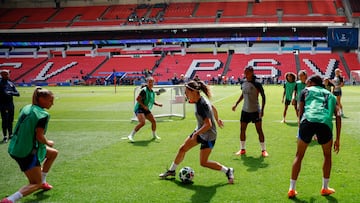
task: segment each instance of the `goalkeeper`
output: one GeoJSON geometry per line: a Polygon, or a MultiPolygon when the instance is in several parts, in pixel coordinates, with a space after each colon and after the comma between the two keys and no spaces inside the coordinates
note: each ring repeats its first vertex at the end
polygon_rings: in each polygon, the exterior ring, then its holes
{"type": "Polygon", "coordinates": [[[154,80],[152,77],[148,77],[150,78],[147,78],[147,83],[141,90],[139,94],[136,99],[136,103],[134,109],[134,111],[136,115],[139,122],[135,127],[128,137],[129,141],[134,143],[134,139],[135,133],[139,131],[145,124],[145,119],[149,120],[151,122],[152,126],[152,134],[154,139],[161,139],[156,133],[156,121],[152,113],[151,112],[153,105],[157,106],[162,107],[162,104],[155,101],[155,94],[153,90],[154,80]]]}

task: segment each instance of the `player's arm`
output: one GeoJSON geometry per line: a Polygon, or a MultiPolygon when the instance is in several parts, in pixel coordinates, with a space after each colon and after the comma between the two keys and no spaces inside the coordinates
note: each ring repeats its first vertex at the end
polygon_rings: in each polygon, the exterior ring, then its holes
{"type": "Polygon", "coordinates": [[[208,117],[207,117],[202,121],[204,121],[203,125],[197,130],[192,134],[195,135],[191,138],[196,139],[197,136],[206,132],[212,127],[212,123],[210,118],[208,117]]]}
{"type": "Polygon", "coordinates": [[[156,101],[155,100],[154,105],[161,107],[164,105],[160,103],[156,101]]]}
{"type": "Polygon", "coordinates": [[[282,97],[282,103],[284,103],[284,99],[286,94],[286,85],[284,82],[284,87],[283,85],[284,89],[282,97]]]}
{"type": "Polygon", "coordinates": [[[219,127],[221,128],[225,125],[224,124],[222,120],[218,118],[218,112],[215,106],[214,105],[210,105],[212,106],[212,110],[214,115],[214,117],[219,127]]]}
{"type": "Polygon", "coordinates": [[[47,121],[48,118],[47,117],[39,120],[37,125],[35,129],[35,134],[37,141],[50,147],[52,147],[54,144],[54,142],[50,140],[48,140],[45,136],[45,128],[47,121]]]}
{"type": "Polygon", "coordinates": [[[243,99],[243,94],[241,94],[241,95],[238,100],[237,100],[235,104],[232,108],[233,111],[235,111],[237,106],[243,99]]]}
{"type": "Polygon", "coordinates": [[[338,104],[337,103],[335,109],[334,113],[336,118],[336,139],[334,143],[334,150],[337,154],[339,152],[340,146],[340,141],[341,125],[341,113],[340,108],[338,104]]]}
{"type": "Polygon", "coordinates": [[[144,110],[148,110],[148,107],[142,102],[145,100],[146,94],[145,90],[142,90],[137,97],[136,100],[142,109],[143,108],[144,110]]]}
{"type": "Polygon", "coordinates": [[[262,98],[262,103],[260,111],[260,116],[263,117],[264,115],[264,111],[266,102],[266,98],[264,90],[261,84],[262,83],[257,83],[258,85],[258,89],[257,87],[259,94],[260,92],[260,94],[262,98]]]}
{"type": "Polygon", "coordinates": [[[306,95],[307,91],[307,89],[305,89],[301,92],[299,105],[298,112],[298,125],[300,125],[300,122],[304,112],[305,100],[306,95]]]}

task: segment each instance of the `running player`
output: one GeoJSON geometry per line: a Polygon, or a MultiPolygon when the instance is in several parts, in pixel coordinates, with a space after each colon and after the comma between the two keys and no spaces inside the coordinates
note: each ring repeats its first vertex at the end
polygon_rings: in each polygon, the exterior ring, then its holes
{"type": "Polygon", "coordinates": [[[45,135],[49,119],[49,113],[43,109],[50,109],[53,104],[54,97],[51,91],[38,87],[34,90],[32,105],[28,105],[22,108],[16,125],[14,129],[14,133],[8,148],[8,151],[11,157],[17,162],[21,169],[25,174],[29,182],[29,184],[23,187],[18,191],[10,196],[1,200],[1,203],[13,203],[21,198],[41,189],[46,190],[52,189],[52,186],[46,182],[46,177],[51,167],[57,156],[58,152],[57,150],[53,148],[54,142],[46,138],[45,135]],[[40,165],[44,161],[43,166],[40,165]]]}
{"type": "Polygon", "coordinates": [[[242,93],[236,103],[232,108],[233,111],[235,111],[238,104],[244,99],[244,102],[241,114],[240,123],[240,150],[235,155],[244,155],[246,152],[245,144],[246,138],[246,130],[249,122],[254,122],[258,134],[263,157],[267,157],[268,155],[265,144],[265,139],[264,134],[262,128],[262,118],[264,114],[265,100],[266,99],[263,87],[260,83],[256,81],[256,77],[254,74],[254,70],[252,66],[249,66],[244,69],[245,81],[241,84],[242,93]],[[258,96],[260,92],[262,99],[262,104],[260,109],[258,96]]]}
{"type": "Polygon", "coordinates": [[[332,81],[334,85],[333,94],[336,96],[337,102],[340,108],[341,114],[341,116],[344,116],[343,111],[342,102],[341,104],[342,91],[341,89],[344,85],[344,80],[341,74],[341,70],[338,68],[336,69],[335,70],[335,76],[332,80],[332,81]]]}
{"type": "Polygon", "coordinates": [[[176,172],[175,171],[177,167],[183,160],[187,152],[194,147],[200,144],[200,162],[201,166],[209,168],[215,170],[221,171],[225,173],[228,179],[229,184],[233,184],[234,178],[234,172],[233,168],[226,167],[217,162],[208,160],[208,159],[213,148],[217,137],[216,122],[219,127],[223,127],[223,123],[218,117],[218,113],[216,109],[207,99],[200,95],[200,90],[209,98],[211,98],[211,94],[210,89],[203,81],[191,81],[185,85],[185,94],[190,103],[195,104],[195,114],[197,121],[197,126],[194,132],[190,136],[186,138],[184,142],[179,149],[176,156],[169,169],[165,172],[159,175],[159,177],[164,179],[169,176],[175,176],[176,172]]]}
{"type": "Polygon", "coordinates": [[[296,156],[293,162],[290,183],[290,187],[288,193],[288,198],[293,198],[297,195],[296,186],[296,182],[301,168],[301,164],[308,145],[311,141],[314,134],[316,134],[318,142],[322,147],[324,157],[323,168],[323,177],[321,195],[326,196],[335,192],[336,191],[328,186],[330,176],[332,160],[331,152],[333,143],[333,136],[332,132],[333,126],[332,120],[335,113],[336,119],[336,139],[334,143],[334,151],[338,154],[340,145],[341,117],[340,118],[339,107],[336,102],[336,98],[327,90],[323,88],[321,76],[313,75],[307,81],[307,87],[302,92],[300,96],[299,113],[299,126],[297,148],[296,156]]]}
{"type": "MultiPolygon", "coordinates": [[[[286,115],[288,107],[291,103],[292,102],[292,98],[296,83],[295,80],[296,80],[296,76],[294,73],[290,72],[289,72],[285,74],[286,81],[284,84],[284,90],[282,99],[282,103],[284,103],[285,104],[283,114],[283,120],[280,122],[285,123],[286,123],[286,115]],[[285,102],[284,100],[285,98],[285,102]]],[[[296,107],[294,104],[295,109],[295,113],[297,111],[296,107]]]]}
{"type": "Polygon", "coordinates": [[[162,104],[155,101],[155,94],[153,90],[154,80],[152,77],[148,77],[147,80],[147,85],[141,89],[140,93],[139,94],[136,99],[136,103],[134,109],[134,111],[136,115],[139,122],[135,127],[128,137],[129,141],[134,143],[134,139],[135,133],[139,131],[145,124],[145,119],[149,120],[151,122],[152,126],[152,134],[154,139],[161,139],[156,133],[156,121],[151,111],[153,104],[157,106],[162,107],[162,104]]]}
{"type": "Polygon", "coordinates": [[[302,90],[306,87],[307,74],[305,70],[300,70],[298,73],[299,80],[296,81],[296,84],[294,90],[294,95],[292,101],[292,103],[297,109],[296,113],[298,118],[299,115],[298,112],[298,107],[300,98],[299,95],[300,95],[302,90]]]}

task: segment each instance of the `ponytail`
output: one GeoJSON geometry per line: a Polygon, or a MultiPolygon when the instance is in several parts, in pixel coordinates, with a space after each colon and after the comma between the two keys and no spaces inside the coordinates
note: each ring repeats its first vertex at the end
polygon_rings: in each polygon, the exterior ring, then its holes
{"type": "Polygon", "coordinates": [[[39,99],[40,97],[44,97],[53,96],[53,93],[49,90],[43,88],[39,86],[37,86],[34,91],[32,99],[32,104],[35,105],[39,105],[39,99]]]}
{"type": "Polygon", "coordinates": [[[204,92],[205,96],[206,95],[210,100],[212,96],[211,90],[210,92],[210,87],[206,85],[203,81],[198,81],[197,83],[199,84],[200,88],[201,91],[204,92]]]}
{"type": "Polygon", "coordinates": [[[202,81],[195,81],[193,80],[191,81],[186,84],[185,83],[185,87],[189,88],[190,90],[200,92],[200,89],[210,100],[212,96],[211,90],[210,92],[210,87],[207,85],[202,81]]]}

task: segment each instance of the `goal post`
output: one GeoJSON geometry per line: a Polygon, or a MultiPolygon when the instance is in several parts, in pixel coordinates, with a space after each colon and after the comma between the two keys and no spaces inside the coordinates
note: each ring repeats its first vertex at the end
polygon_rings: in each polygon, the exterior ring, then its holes
{"type": "MultiPolygon", "coordinates": [[[[152,88],[155,93],[155,101],[162,104],[164,106],[160,107],[154,105],[151,111],[155,118],[166,117],[177,117],[183,119],[185,118],[186,107],[185,96],[185,85],[157,85],[152,88]]],[[[137,96],[138,96],[141,90],[141,86],[139,86],[134,89],[134,104],[135,106],[137,96]]],[[[133,121],[137,121],[137,117],[136,117],[135,112],[131,120],[133,121]]]]}

